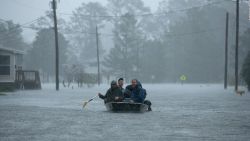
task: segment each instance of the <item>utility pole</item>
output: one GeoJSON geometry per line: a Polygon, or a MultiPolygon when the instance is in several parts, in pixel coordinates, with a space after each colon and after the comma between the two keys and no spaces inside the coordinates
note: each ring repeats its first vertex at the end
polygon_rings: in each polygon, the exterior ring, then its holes
{"type": "Polygon", "coordinates": [[[136,73],[138,80],[139,78],[138,79],[139,76],[139,70],[140,66],[139,68],[140,59],[139,48],[139,44],[140,44],[138,39],[136,39],[137,46],[136,49],[137,58],[136,59],[136,73]]]}
{"type": "Polygon", "coordinates": [[[55,57],[56,63],[55,61],[56,65],[55,64],[56,68],[55,70],[56,77],[56,89],[58,92],[59,88],[59,54],[58,39],[58,33],[57,24],[56,9],[56,0],[52,0],[53,18],[54,16],[54,24],[55,40],[55,57]]]}
{"type": "MultiPolygon", "coordinates": [[[[124,50],[125,54],[124,52],[125,56],[124,55],[125,59],[125,60],[129,59],[128,58],[127,53],[128,55],[128,38],[127,34],[124,35],[125,39],[125,49],[124,50]]],[[[125,62],[124,66],[125,64],[124,74],[126,84],[127,83],[129,78],[127,77],[129,76],[128,71],[128,61],[126,61],[125,62]]]]}
{"type": "Polygon", "coordinates": [[[239,39],[239,0],[236,0],[236,41],[235,56],[235,91],[239,90],[238,89],[238,55],[239,39]]]}
{"type": "Polygon", "coordinates": [[[99,41],[98,30],[98,26],[96,26],[96,39],[97,53],[97,67],[98,65],[97,74],[98,72],[97,77],[97,81],[99,87],[100,85],[100,68],[99,55],[99,41]]]}
{"type": "Polygon", "coordinates": [[[229,14],[227,11],[226,16],[226,22],[225,37],[225,65],[224,80],[224,89],[227,89],[227,85],[228,77],[227,79],[228,71],[228,28],[229,18],[229,14]]]}

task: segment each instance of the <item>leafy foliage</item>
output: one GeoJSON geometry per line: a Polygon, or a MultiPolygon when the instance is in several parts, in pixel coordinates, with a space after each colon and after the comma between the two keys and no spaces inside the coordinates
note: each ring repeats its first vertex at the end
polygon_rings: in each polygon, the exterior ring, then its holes
{"type": "Polygon", "coordinates": [[[248,54],[244,61],[244,63],[242,67],[241,74],[242,77],[248,86],[249,91],[250,89],[250,52],[248,52],[248,54]]]}
{"type": "MultiPolygon", "coordinates": [[[[43,29],[39,31],[38,32],[35,40],[33,43],[33,48],[28,51],[28,55],[26,56],[26,60],[25,60],[27,68],[38,70],[42,70],[41,71],[50,75],[54,75],[55,65],[55,46],[54,31],[51,29],[43,29]]],[[[62,68],[62,64],[65,64],[66,62],[66,50],[68,46],[68,40],[67,42],[63,35],[59,33],[58,35],[59,43],[59,65],[60,71],[62,68]]]]}
{"type": "MultiPolygon", "coordinates": [[[[106,20],[106,18],[102,17],[99,16],[103,15],[107,15],[106,8],[104,7],[100,4],[96,2],[90,2],[88,3],[84,3],[74,11],[72,16],[71,17],[70,24],[68,24],[67,31],[66,31],[73,47],[81,51],[77,53],[80,55],[80,60],[85,64],[92,60],[96,58],[96,27],[97,25],[100,31],[102,29],[104,25],[103,25],[106,20]]],[[[101,55],[104,51],[101,47],[100,50],[101,55]]]]}
{"type": "Polygon", "coordinates": [[[140,68],[139,67],[137,61],[139,57],[139,53],[140,41],[141,37],[140,35],[140,31],[137,25],[137,21],[134,16],[128,13],[125,14],[125,15],[121,17],[121,21],[115,25],[115,28],[113,32],[115,35],[113,39],[114,43],[114,48],[111,49],[110,53],[106,58],[104,64],[107,68],[109,68],[112,72],[123,76],[127,79],[135,76],[134,72],[135,73],[138,72],[140,68]]]}
{"type": "Polygon", "coordinates": [[[2,45],[4,47],[8,47],[14,49],[20,50],[24,50],[28,45],[23,41],[22,32],[22,27],[21,29],[20,25],[16,24],[11,21],[1,21],[0,24],[0,45],[2,45]]]}
{"type": "Polygon", "coordinates": [[[246,30],[248,31],[245,31],[243,35],[241,36],[240,41],[240,47],[239,52],[243,57],[240,58],[243,58],[244,57],[244,60],[239,60],[240,63],[243,62],[242,65],[243,63],[241,70],[241,75],[243,79],[246,83],[248,85],[249,91],[250,89],[250,51],[249,46],[250,42],[249,37],[250,39],[250,29],[246,30]]]}

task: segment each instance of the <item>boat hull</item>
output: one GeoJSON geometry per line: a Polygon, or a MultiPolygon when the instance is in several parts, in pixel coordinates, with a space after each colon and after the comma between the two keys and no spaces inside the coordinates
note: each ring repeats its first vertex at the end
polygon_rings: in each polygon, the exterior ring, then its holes
{"type": "Polygon", "coordinates": [[[121,102],[108,102],[110,103],[105,103],[105,105],[108,111],[117,112],[143,112],[148,111],[148,105],[141,103],[137,103],[121,102]]]}

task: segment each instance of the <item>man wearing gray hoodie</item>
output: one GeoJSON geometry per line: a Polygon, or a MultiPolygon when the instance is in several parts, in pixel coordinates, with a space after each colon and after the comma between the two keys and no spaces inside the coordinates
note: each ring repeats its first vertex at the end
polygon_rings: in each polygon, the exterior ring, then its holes
{"type": "Polygon", "coordinates": [[[124,98],[122,90],[119,88],[116,82],[116,81],[113,80],[111,83],[111,86],[107,91],[105,95],[103,95],[100,93],[98,93],[99,97],[99,98],[103,99],[105,103],[112,102],[121,102],[123,99],[124,98]]]}

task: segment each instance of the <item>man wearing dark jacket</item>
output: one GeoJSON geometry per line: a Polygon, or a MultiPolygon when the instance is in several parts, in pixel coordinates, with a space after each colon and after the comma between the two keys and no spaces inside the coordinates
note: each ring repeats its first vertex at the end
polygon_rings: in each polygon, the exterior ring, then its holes
{"type": "Polygon", "coordinates": [[[124,95],[126,98],[130,98],[135,102],[139,103],[143,103],[147,105],[148,105],[148,111],[152,111],[151,106],[152,105],[150,101],[149,100],[145,100],[147,93],[145,89],[143,89],[141,84],[137,79],[134,79],[131,81],[131,85],[128,85],[126,88],[124,95]]]}
{"type": "Polygon", "coordinates": [[[138,81],[135,79],[134,78],[131,82],[131,85],[128,85],[126,88],[126,93],[127,91],[126,96],[126,97],[130,97],[134,102],[139,103],[143,103],[145,98],[145,90],[141,88],[138,84],[138,81]]]}
{"type": "Polygon", "coordinates": [[[99,96],[102,100],[103,98],[105,103],[112,102],[118,102],[122,101],[124,96],[123,95],[123,94],[121,90],[117,85],[116,81],[112,81],[111,84],[111,86],[107,91],[105,95],[103,95],[100,93],[98,93],[99,96]]]}

